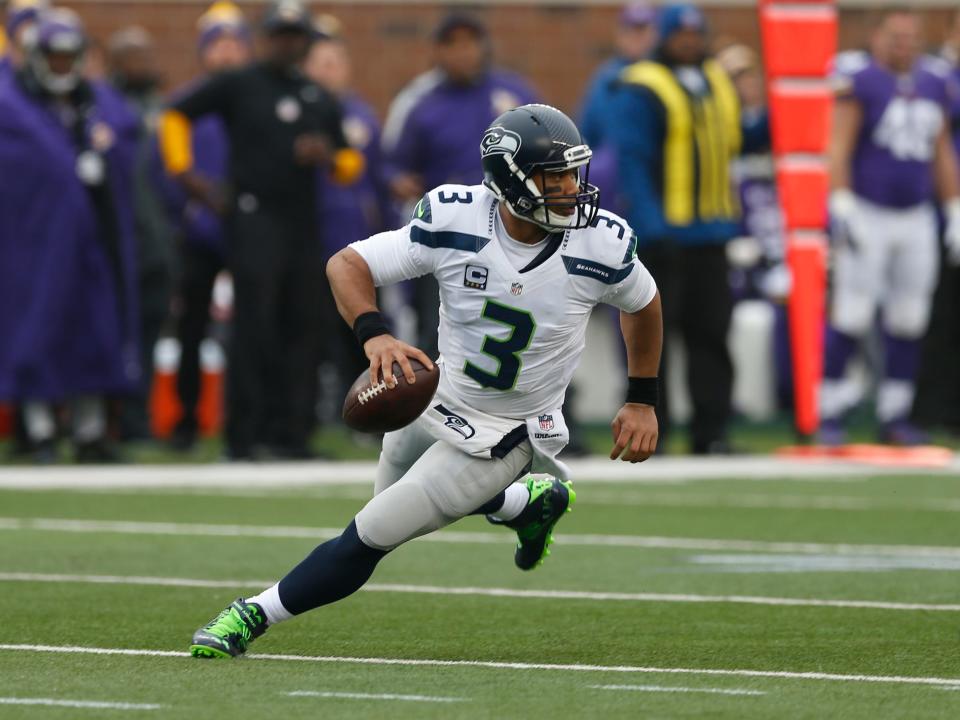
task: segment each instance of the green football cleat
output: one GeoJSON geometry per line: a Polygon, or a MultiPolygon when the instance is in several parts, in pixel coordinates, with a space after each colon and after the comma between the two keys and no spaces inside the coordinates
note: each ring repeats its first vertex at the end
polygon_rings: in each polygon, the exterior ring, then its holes
{"type": "Polygon", "coordinates": [[[242,598],[238,598],[209,623],[194,633],[190,650],[192,656],[199,658],[228,658],[242,655],[251,641],[264,633],[267,628],[266,616],[261,607],[254,603],[248,603],[242,598]]]}
{"type": "Polygon", "coordinates": [[[522,570],[530,570],[541,564],[550,553],[549,546],[553,543],[552,530],[565,512],[570,512],[576,497],[571,481],[562,481],[549,476],[529,476],[525,483],[530,494],[528,504],[518,519],[527,521],[517,528],[518,542],[515,554],[515,565],[522,570]]]}

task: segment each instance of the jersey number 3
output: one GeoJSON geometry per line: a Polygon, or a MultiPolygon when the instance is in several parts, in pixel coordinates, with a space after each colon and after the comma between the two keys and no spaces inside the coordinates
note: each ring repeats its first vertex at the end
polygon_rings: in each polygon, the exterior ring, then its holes
{"type": "Polygon", "coordinates": [[[488,335],[484,338],[481,348],[483,353],[498,361],[497,373],[490,373],[467,361],[463,372],[483,387],[506,391],[514,388],[522,366],[520,355],[530,344],[536,325],[535,321],[530,313],[489,300],[484,305],[482,317],[504,324],[513,330],[505,340],[497,339],[488,335]]]}

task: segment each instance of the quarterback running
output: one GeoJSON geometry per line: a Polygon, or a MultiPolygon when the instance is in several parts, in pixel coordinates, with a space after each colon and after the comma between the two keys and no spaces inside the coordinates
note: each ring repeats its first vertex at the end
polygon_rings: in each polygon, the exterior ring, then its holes
{"type": "Polygon", "coordinates": [[[439,386],[427,409],[410,425],[384,436],[373,496],[339,536],[318,546],[280,581],[254,597],[236,600],[193,636],[191,651],[196,658],[240,656],[268,627],[352,594],[368,580],[380,559],[402,544],[475,513],[518,533],[514,562],[523,571],[536,567],[549,553],[553,528],[575,499],[566,467],[556,457],[569,439],[560,406],[584,348],[588,318],[596,304],[617,306],[627,353],[626,400],[612,421],[613,447],[609,458],[639,463],[655,452],[658,434],[655,411],[662,332],[660,301],[654,280],[636,257],[636,237],[624,219],[599,208],[599,190],[587,182],[591,152],[573,122],[559,110],[545,105],[524,105],[497,117],[480,140],[483,185],[442,185],[423,196],[407,226],[350,245],[331,259],[327,271],[340,314],[352,327],[370,362],[371,380],[395,387],[394,363],[398,363],[408,384],[416,381],[409,358],[431,368],[434,364],[422,351],[392,336],[376,305],[376,287],[432,273],[440,285],[439,386]]]}

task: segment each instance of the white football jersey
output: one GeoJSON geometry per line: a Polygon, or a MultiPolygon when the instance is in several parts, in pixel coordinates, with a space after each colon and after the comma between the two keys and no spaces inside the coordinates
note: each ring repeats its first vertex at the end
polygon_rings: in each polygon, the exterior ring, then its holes
{"type": "Polygon", "coordinates": [[[350,245],[367,263],[377,286],[432,273],[440,287],[439,347],[443,364],[443,385],[466,406],[498,417],[524,419],[560,407],[585,345],[587,323],[594,305],[605,303],[636,313],[654,298],[657,289],[649,272],[636,258],[636,237],[624,219],[601,209],[590,228],[560,231],[544,243],[543,256],[518,270],[503,248],[509,242],[497,217],[499,202],[485,186],[443,185],[426,194],[417,206],[410,224],[397,230],[383,233],[350,245]]]}

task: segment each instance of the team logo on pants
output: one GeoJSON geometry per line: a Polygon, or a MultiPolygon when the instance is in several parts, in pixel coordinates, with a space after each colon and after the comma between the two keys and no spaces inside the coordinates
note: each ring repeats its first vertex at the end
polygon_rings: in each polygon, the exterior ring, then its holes
{"type": "Polygon", "coordinates": [[[437,404],[433,409],[446,417],[444,425],[458,433],[465,439],[469,439],[475,435],[476,431],[465,418],[452,412],[441,404],[437,404]]]}

